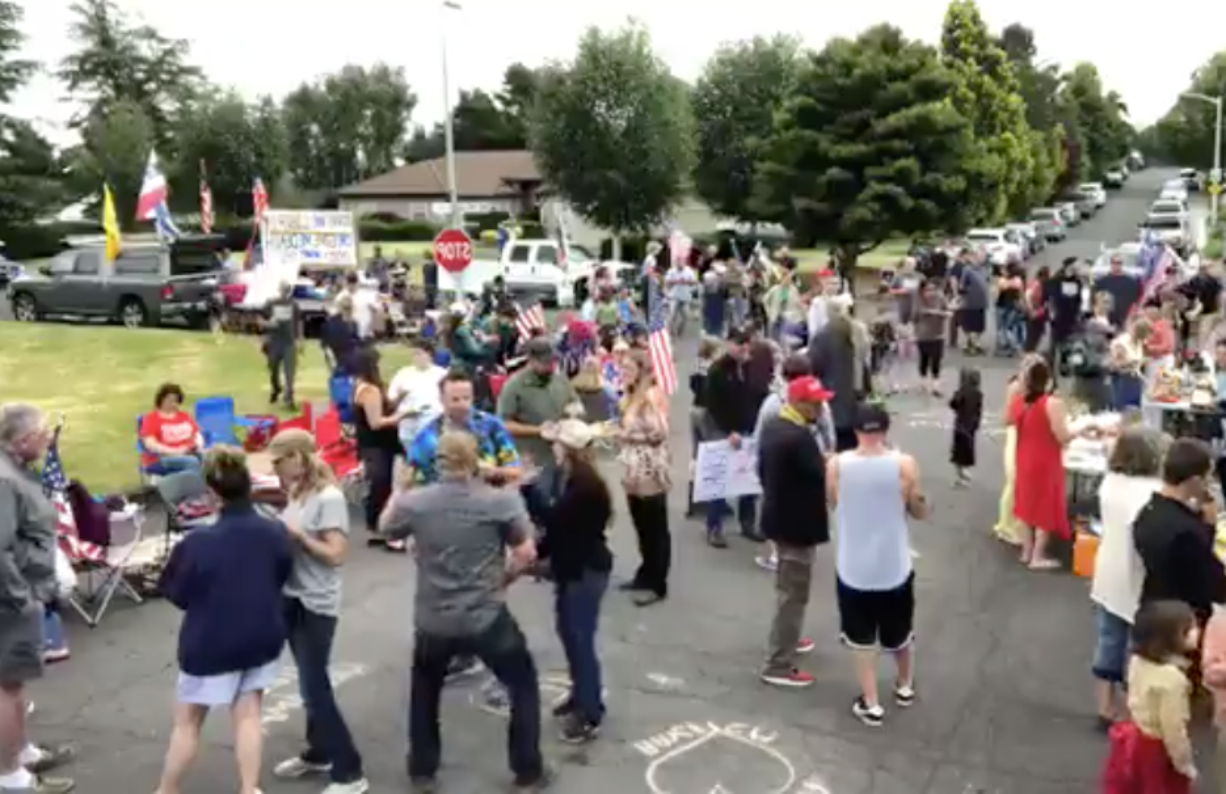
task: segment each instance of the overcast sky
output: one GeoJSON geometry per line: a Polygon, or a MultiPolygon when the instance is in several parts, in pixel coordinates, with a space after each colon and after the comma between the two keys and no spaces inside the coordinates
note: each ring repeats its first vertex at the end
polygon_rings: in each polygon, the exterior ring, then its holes
{"type": "MultiPolygon", "coordinates": [[[[404,67],[419,101],[413,122],[429,124],[442,118],[446,104],[442,83],[443,38],[448,40],[452,92],[461,87],[497,88],[506,65],[519,60],[530,65],[573,56],[576,39],[587,26],[615,27],[632,16],[650,27],[659,54],[680,78],[694,80],[717,43],[762,34],[802,32],[807,45],[819,48],[829,37],[852,34],[886,19],[909,34],[935,43],[946,4],[943,0],[902,0],[702,2],[698,0],[514,0],[464,0],[461,11],[444,10],[438,0],[231,0],[117,0],[120,6],[169,35],[189,41],[193,58],[213,81],[232,86],[252,97],[267,93],[282,96],[301,82],[349,63],[368,64],[378,61],[404,67]]],[[[1226,42],[1226,3],[1203,0],[1169,0],[1132,6],[1076,0],[979,0],[980,8],[994,30],[1017,20],[1034,30],[1041,58],[1067,65],[1083,59],[1097,65],[1107,86],[1122,93],[1136,122],[1144,126],[1160,117],[1187,83],[1193,70],[1226,42]]],[[[28,54],[50,70],[72,47],[67,37],[70,0],[25,0],[28,54]]],[[[15,98],[15,115],[44,121],[55,140],[64,142],[63,122],[72,114],[61,85],[47,73],[35,80],[15,98]]]]}

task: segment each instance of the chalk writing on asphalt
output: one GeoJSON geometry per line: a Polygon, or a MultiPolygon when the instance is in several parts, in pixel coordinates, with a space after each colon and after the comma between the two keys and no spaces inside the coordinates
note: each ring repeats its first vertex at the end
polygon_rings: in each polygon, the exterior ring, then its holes
{"type": "MultiPolygon", "coordinates": [[[[265,702],[262,718],[262,723],[266,734],[272,725],[280,724],[288,721],[294,713],[303,708],[303,702],[298,690],[298,679],[297,670],[291,665],[282,668],[265,694],[265,702]]],[[[370,671],[365,665],[344,663],[338,663],[330,667],[330,676],[333,688],[338,688],[348,682],[366,675],[370,671]]]]}
{"type": "MultiPolygon", "coordinates": [[[[708,722],[680,722],[652,736],[634,743],[633,747],[649,761],[645,774],[645,781],[652,794],[831,794],[818,777],[812,776],[802,779],[791,760],[777,747],[778,733],[760,726],[738,722],[724,723],[708,722]],[[715,741],[729,742],[762,754],[762,765],[752,762],[737,764],[735,771],[739,782],[733,783],[726,779],[711,779],[720,772],[698,759],[685,763],[688,756],[715,741]],[[760,778],[750,786],[743,780],[750,775],[760,778]]],[[[723,756],[725,751],[722,747],[718,752],[723,756]]]]}

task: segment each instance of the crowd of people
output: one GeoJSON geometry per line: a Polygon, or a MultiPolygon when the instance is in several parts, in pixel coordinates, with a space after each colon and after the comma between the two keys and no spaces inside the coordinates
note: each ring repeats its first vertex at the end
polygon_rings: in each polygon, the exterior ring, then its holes
{"type": "MultiPolygon", "coordinates": [[[[486,694],[509,710],[508,761],[519,789],[541,789],[554,775],[541,753],[541,692],[532,651],[506,599],[508,586],[527,576],[552,582],[556,635],[567,661],[572,690],[554,710],[562,740],[579,744],[595,740],[607,715],[597,636],[614,566],[606,532],[622,503],[638,539],[639,565],[618,588],[643,609],[668,600],[674,550],[668,503],[678,469],[670,451],[672,400],[660,383],[647,328],[662,313],[672,334],[684,337],[695,314],[704,334],[689,378],[691,463],[702,443],[754,450],[761,493],[696,504],[692,469],[687,515],[704,521],[709,546],[727,550],[729,515],[774,578],[777,596],[759,676],[766,685],[801,688],[815,683],[799,659],[817,646],[803,631],[818,549],[834,540],[837,620],[856,686],[850,713],[870,727],[917,701],[914,659],[915,580],[909,525],[930,513],[918,461],[890,443],[891,416],[884,399],[899,390],[944,396],[944,354],[962,338],[967,359],[950,394],[952,484],[969,485],[986,411],[975,356],[1024,354],[1003,408],[1006,478],[996,532],[1033,572],[1058,568],[1053,544],[1073,534],[1062,455],[1079,430],[1069,405],[1124,409],[1139,406],[1148,373],[1177,353],[1210,344],[1222,288],[1209,270],[1153,291],[1117,266],[1093,282],[1071,262],[1029,278],[1015,267],[994,271],[976,250],[908,256],[872,299],[857,302],[831,270],[803,285],[786,249],[744,262],[711,249],[674,262],[653,245],[637,284],[618,284],[602,271],[580,311],[554,328],[530,324],[497,281],[475,304],[451,304],[411,346],[411,363],[386,380],[356,279],[336,289],[321,342],[338,376],[347,379],[346,402],[367,486],[362,515],[368,545],[411,556],[417,569],[409,728],[409,777],[422,791],[433,786],[441,764],[440,695],[448,681],[487,669],[497,682],[486,694]],[[886,698],[880,691],[877,661],[883,652],[896,662],[886,698]],[[601,471],[600,450],[613,449],[620,496],[601,471]],[[1060,374],[1074,379],[1070,394],[1055,391],[1060,374]]],[[[267,448],[285,500],[274,513],[253,500],[252,474],[241,450],[206,445],[183,407],[184,390],[168,383],[139,430],[148,465],[167,473],[197,468],[220,507],[215,524],[191,531],[174,546],[161,578],[161,593],[182,611],[174,719],[158,794],[178,794],[210,708],[230,710],[241,794],[258,792],[262,763],[261,701],[286,647],[296,667],[306,719],[304,752],[274,766],[277,778],[327,777],[326,794],[360,794],[371,788],[327,670],[343,606],[343,579],[353,535],[346,499],[307,429],[278,432],[267,448]]],[[[1153,794],[1176,790],[1196,776],[1187,737],[1188,695],[1201,682],[1226,698],[1226,617],[1210,619],[1226,598],[1226,576],[1214,551],[1211,449],[1196,438],[1166,442],[1153,428],[1127,427],[1114,442],[1098,501],[1102,534],[1092,594],[1098,630],[1094,664],[1100,720],[1113,739],[1104,790],[1153,794]],[[1204,663],[1190,680],[1179,663],[1204,630],[1204,663]]],[[[45,607],[54,601],[55,515],[31,471],[51,439],[45,417],[31,405],[0,406],[0,584],[22,609],[0,623],[0,791],[70,791],[73,782],[42,775],[71,758],[70,750],[35,746],[25,736],[24,685],[42,675],[45,607]]],[[[269,312],[264,339],[272,400],[292,404],[301,318],[287,293],[269,312]]]]}

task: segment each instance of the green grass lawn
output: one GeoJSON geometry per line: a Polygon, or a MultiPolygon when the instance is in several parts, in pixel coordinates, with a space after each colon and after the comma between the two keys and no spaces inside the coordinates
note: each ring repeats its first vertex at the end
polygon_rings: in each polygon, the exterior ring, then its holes
{"type": "MultiPolygon", "coordinates": [[[[7,373],[0,400],[32,402],[54,417],[62,415],[67,419],[60,446],[67,475],[86,484],[94,494],[121,491],[138,485],[135,423],[138,415],[151,409],[154,392],[164,382],[179,383],[187,394],[189,407],[199,397],[233,395],[239,413],[270,414],[279,412],[268,405],[268,381],[258,337],[233,335],[218,337],[205,333],[163,329],[130,330],[113,326],[5,323],[0,354],[0,372],[7,373]]],[[[319,345],[308,341],[300,362],[297,389],[298,400],[327,404],[327,375],[319,345]]],[[[384,348],[384,367],[388,377],[408,360],[407,352],[391,345],[384,348]]]]}

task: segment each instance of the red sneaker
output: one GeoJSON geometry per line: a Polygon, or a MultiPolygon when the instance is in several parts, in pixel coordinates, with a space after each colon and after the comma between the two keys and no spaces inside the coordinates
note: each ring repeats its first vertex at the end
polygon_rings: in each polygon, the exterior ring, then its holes
{"type": "Polygon", "coordinates": [[[766,671],[761,674],[761,680],[765,683],[775,686],[791,688],[802,688],[812,686],[815,682],[815,678],[807,672],[797,669],[793,669],[786,672],[778,672],[766,671]]]}
{"type": "Polygon", "coordinates": [[[802,637],[797,644],[796,649],[796,653],[802,655],[807,654],[813,651],[816,645],[814,640],[806,637],[802,637]]]}

